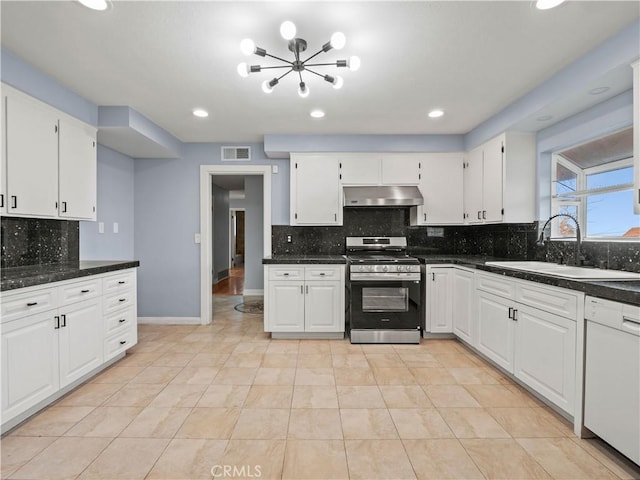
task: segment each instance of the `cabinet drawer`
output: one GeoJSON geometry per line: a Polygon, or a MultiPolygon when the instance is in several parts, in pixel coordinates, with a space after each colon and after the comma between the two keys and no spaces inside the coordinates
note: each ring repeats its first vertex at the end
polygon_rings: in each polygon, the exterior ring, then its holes
{"type": "Polygon", "coordinates": [[[547,288],[527,283],[527,284],[518,283],[516,286],[516,300],[520,303],[534,307],[544,311],[565,317],[575,321],[577,313],[577,296],[557,288],[547,288]]]}
{"type": "Polygon", "coordinates": [[[318,265],[320,266],[305,267],[305,280],[339,280],[342,275],[342,268],[339,266],[326,266],[318,265]]]}
{"type": "Polygon", "coordinates": [[[123,290],[134,286],[135,280],[135,271],[128,270],[123,273],[107,276],[103,278],[103,289],[104,293],[108,295],[109,293],[123,290]]]}
{"type": "Polygon", "coordinates": [[[269,266],[269,279],[274,280],[300,280],[304,279],[304,267],[296,266],[269,266]]]}
{"type": "Polygon", "coordinates": [[[131,306],[125,310],[104,317],[104,331],[105,337],[119,333],[129,328],[135,328],[136,323],[135,320],[135,313],[134,308],[131,306]]]}
{"type": "Polygon", "coordinates": [[[59,287],[59,298],[60,306],[68,305],[76,302],[98,297],[101,295],[102,285],[102,280],[99,278],[93,278],[90,280],[74,283],[59,287]]]}
{"type": "Polygon", "coordinates": [[[59,303],[58,298],[58,288],[48,288],[27,293],[6,295],[2,296],[1,309],[3,323],[25,316],[34,314],[57,308],[59,303]]]}
{"type": "Polygon", "coordinates": [[[135,304],[135,294],[131,288],[115,294],[104,297],[103,309],[103,313],[106,315],[116,312],[118,312],[135,304]]]}
{"type": "Polygon", "coordinates": [[[120,333],[113,335],[105,340],[104,345],[104,361],[107,361],[128,349],[135,345],[137,342],[137,336],[134,328],[129,328],[120,333]]]}
{"type": "Polygon", "coordinates": [[[513,299],[515,296],[515,287],[513,279],[505,278],[499,275],[478,273],[476,276],[476,288],[502,297],[513,299]]]}

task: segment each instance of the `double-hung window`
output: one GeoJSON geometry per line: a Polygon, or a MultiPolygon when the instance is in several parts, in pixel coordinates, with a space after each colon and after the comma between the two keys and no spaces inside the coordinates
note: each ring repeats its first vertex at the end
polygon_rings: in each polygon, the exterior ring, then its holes
{"type": "MultiPolygon", "coordinates": [[[[624,130],[598,140],[552,155],[552,214],[565,213],[574,216],[580,223],[583,236],[588,239],[627,240],[640,240],[640,215],[633,213],[633,165],[629,130],[624,130]]],[[[552,224],[552,238],[575,237],[575,226],[570,219],[562,217],[552,224]]]]}

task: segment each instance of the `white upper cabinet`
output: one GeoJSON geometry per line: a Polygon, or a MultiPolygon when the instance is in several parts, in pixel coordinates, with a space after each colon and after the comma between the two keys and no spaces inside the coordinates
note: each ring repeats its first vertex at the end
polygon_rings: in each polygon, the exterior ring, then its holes
{"type": "Polygon", "coordinates": [[[418,185],[420,181],[420,175],[422,159],[422,155],[410,154],[384,154],[381,160],[381,185],[418,185]]]}
{"type": "Polygon", "coordinates": [[[468,152],[464,176],[464,215],[468,223],[522,223],[534,221],[535,210],[535,135],[530,133],[507,132],[468,152]]]}
{"type": "Polygon", "coordinates": [[[419,206],[411,209],[411,225],[436,225],[459,224],[463,223],[463,166],[464,158],[462,153],[426,154],[422,157],[419,188],[424,198],[424,205],[419,206]]]}
{"type": "Polygon", "coordinates": [[[1,95],[1,116],[0,125],[1,135],[0,146],[1,150],[0,155],[0,214],[6,213],[7,209],[6,180],[7,165],[6,164],[6,152],[7,148],[6,135],[6,128],[3,127],[6,125],[6,98],[4,94],[1,95]]]}
{"type": "Polygon", "coordinates": [[[342,178],[341,179],[343,185],[376,185],[380,184],[381,172],[381,158],[371,154],[350,154],[342,157],[340,161],[342,178]]]}
{"type": "Polygon", "coordinates": [[[53,110],[47,108],[36,100],[25,96],[11,95],[6,98],[7,105],[6,136],[6,145],[8,213],[18,215],[41,217],[56,217],[58,213],[58,117],[53,110]]]}
{"type": "Polygon", "coordinates": [[[58,218],[88,220],[95,220],[97,178],[96,129],[25,94],[2,84],[3,112],[3,137],[2,168],[0,172],[0,196],[0,212],[9,215],[43,218],[58,218]]]}
{"type": "Polygon", "coordinates": [[[60,119],[59,156],[59,216],[64,218],[87,219],[95,220],[96,216],[97,172],[97,155],[95,130],[79,122],[60,119]]]}
{"type": "Polygon", "coordinates": [[[342,190],[340,180],[340,162],[338,157],[306,154],[291,154],[291,216],[290,221],[291,225],[342,225],[342,190]]]}
{"type": "Polygon", "coordinates": [[[633,69],[633,109],[634,113],[633,126],[633,147],[634,169],[634,211],[636,214],[640,214],[640,61],[637,61],[632,65],[633,69]]]}

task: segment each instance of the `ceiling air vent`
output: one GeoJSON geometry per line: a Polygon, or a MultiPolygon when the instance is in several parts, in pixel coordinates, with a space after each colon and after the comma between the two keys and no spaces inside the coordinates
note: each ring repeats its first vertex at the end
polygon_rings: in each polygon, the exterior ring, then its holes
{"type": "Polygon", "coordinates": [[[251,147],[222,147],[222,161],[251,161],[251,147]]]}

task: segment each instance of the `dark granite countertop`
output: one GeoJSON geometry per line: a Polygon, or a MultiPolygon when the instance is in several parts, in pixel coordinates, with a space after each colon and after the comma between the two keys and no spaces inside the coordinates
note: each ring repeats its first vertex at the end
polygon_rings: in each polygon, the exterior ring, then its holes
{"type": "Polygon", "coordinates": [[[588,295],[606,299],[640,306],[640,279],[636,281],[591,281],[571,279],[537,273],[522,271],[487,265],[486,262],[504,260],[499,258],[475,256],[415,255],[423,263],[428,265],[437,264],[450,264],[459,265],[511,277],[583,292],[588,295]]]}
{"type": "Polygon", "coordinates": [[[275,255],[275,256],[263,258],[262,264],[346,264],[346,257],[343,255],[275,255]]]}
{"type": "Polygon", "coordinates": [[[139,261],[136,260],[132,261],[82,261],[72,264],[58,264],[38,265],[21,267],[3,268],[1,274],[0,291],[4,291],[61,281],[136,267],[140,265],[139,261]]]}

